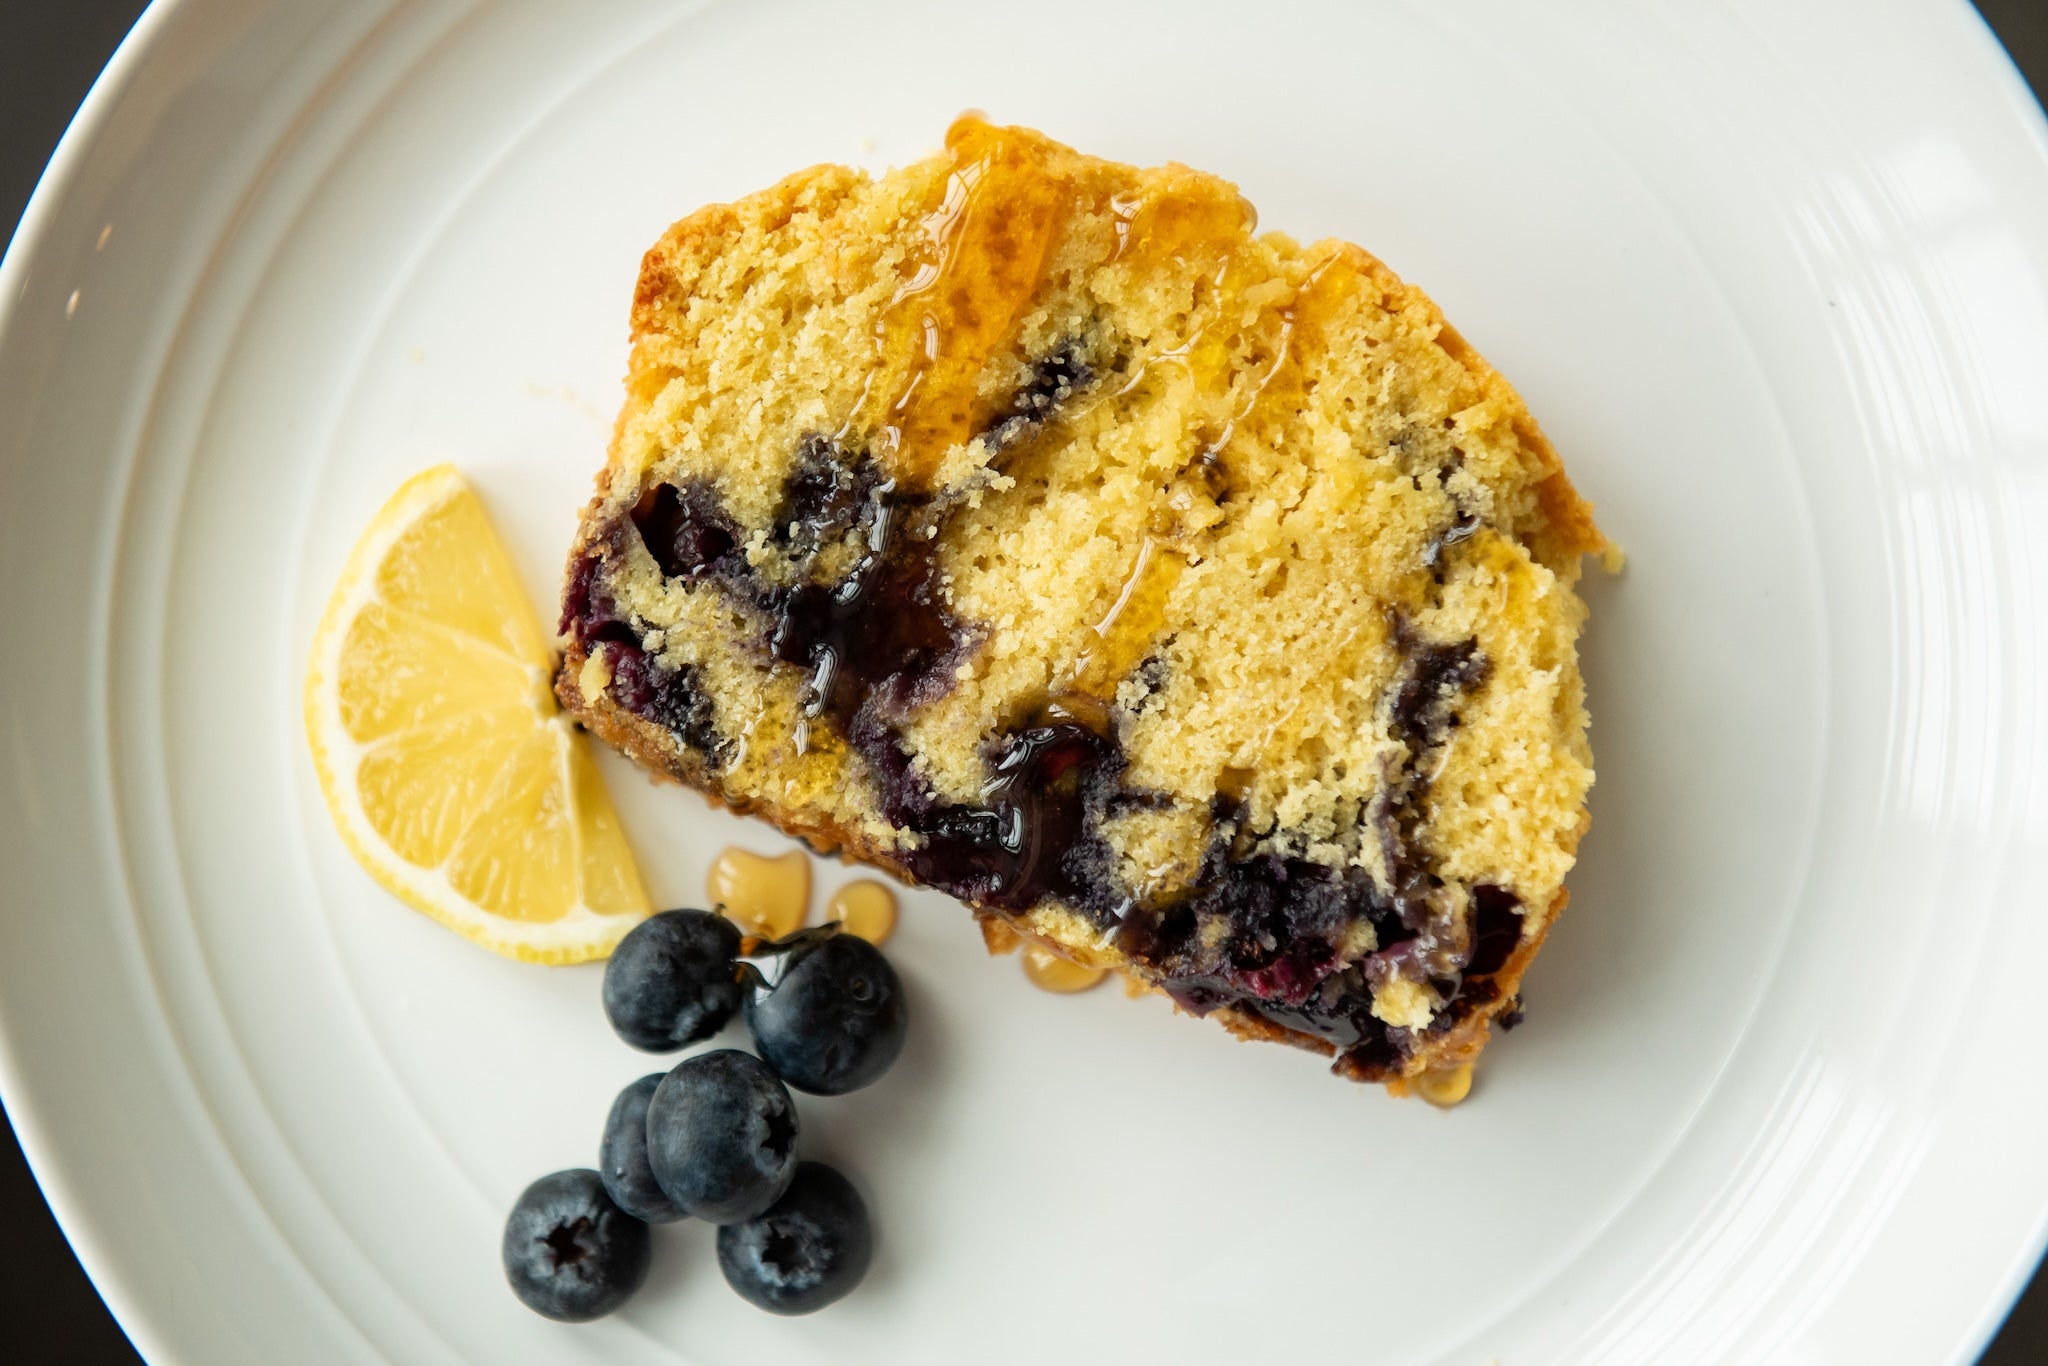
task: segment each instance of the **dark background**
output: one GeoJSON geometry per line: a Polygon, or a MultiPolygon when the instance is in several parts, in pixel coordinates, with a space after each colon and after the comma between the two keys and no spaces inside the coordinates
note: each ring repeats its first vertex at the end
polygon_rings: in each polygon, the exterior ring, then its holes
{"type": "MultiPolygon", "coordinates": [[[[101,67],[144,6],[139,0],[0,0],[0,221],[10,236],[45,162],[101,67]]],[[[15,1145],[11,1127],[0,1127],[0,1358],[43,1366],[109,1366],[139,1361],[70,1253],[15,1145]]],[[[2048,0],[1980,0],[1980,9],[2038,95],[2048,87],[2048,0]]],[[[1982,1366],[2035,1366],[2048,1361],[2048,1279],[2038,1276],[1983,1359],[1982,1366]]]]}

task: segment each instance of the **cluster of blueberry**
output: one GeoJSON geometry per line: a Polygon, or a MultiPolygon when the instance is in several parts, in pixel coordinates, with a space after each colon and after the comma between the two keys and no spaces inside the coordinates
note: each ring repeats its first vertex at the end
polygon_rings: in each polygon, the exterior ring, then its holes
{"type": "Polygon", "coordinates": [[[898,978],[878,948],[830,924],[771,942],[745,944],[733,923],[710,912],[676,909],[649,918],[623,939],[606,967],[602,999],[611,1025],[626,1042],[647,1051],[670,1051],[709,1037],[742,1012],[759,1056],[728,1048],[697,1055],[626,1086],[611,1109],[600,1146],[600,1169],[559,1171],[528,1186],[507,1220],[503,1262],[514,1292],[530,1309],[571,1323],[597,1318],[621,1306],[644,1282],[650,1259],[649,1224],[695,1217],[718,1224],[718,1264],[730,1285],[753,1304],[783,1315],[811,1312],[847,1294],[866,1273],[873,1239],[864,1202],[848,1179],[826,1164],[796,1160],[797,1117],[788,1087],[823,1096],[842,1094],[876,1081],[901,1052],[908,1018],[898,978]],[[741,952],[781,963],[772,984],[741,952]]]}

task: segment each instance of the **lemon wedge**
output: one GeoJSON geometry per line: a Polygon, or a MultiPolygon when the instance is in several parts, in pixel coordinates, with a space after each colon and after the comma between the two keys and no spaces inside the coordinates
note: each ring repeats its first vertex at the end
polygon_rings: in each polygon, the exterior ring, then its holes
{"type": "Polygon", "coordinates": [[[603,957],[651,909],[636,866],[594,762],[552,695],[550,649],[477,497],[451,465],[415,475],[397,491],[362,533],[326,606],[312,648],[303,699],[308,737],[326,806],[350,852],[388,891],[479,945],[525,962],[568,963],[603,957]]]}

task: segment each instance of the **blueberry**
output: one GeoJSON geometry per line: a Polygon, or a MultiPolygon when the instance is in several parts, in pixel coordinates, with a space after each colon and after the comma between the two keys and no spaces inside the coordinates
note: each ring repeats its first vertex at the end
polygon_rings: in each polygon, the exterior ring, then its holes
{"type": "Polygon", "coordinates": [[[879,950],[860,938],[843,932],[791,951],[772,990],[748,1002],[745,1013],[761,1057],[792,1087],[815,1094],[836,1096],[870,1084],[889,1068],[901,1051],[908,1020],[899,979],[879,950]]]}
{"type": "Polygon", "coordinates": [[[844,1296],[858,1284],[870,1266],[873,1236],[864,1202],[848,1180],[833,1168],[817,1162],[801,1162],[788,1192],[768,1210],[754,1219],[720,1228],[717,1239],[719,1265],[730,1286],[752,1303],[777,1314],[794,1315],[812,1312],[844,1296]]]}
{"type": "Polygon", "coordinates": [[[599,1170],[607,1193],[626,1214],[650,1223],[664,1223],[686,1218],[688,1214],[670,1201],[654,1178],[648,1159],[647,1114],[651,1098],[664,1076],[658,1072],[641,1078],[622,1089],[611,1108],[601,1141],[599,1170]]]}
{"type": "Polygon", "coordinates": [[[619,943],[606,966],[602,994],[607,1017],[620,1037],[635,1047],[652,1052],[669,1052],[718,1032],[738,1008],[743,994],[734,970],[741,939],[737,927],[720,916],[700,910],[671,910],[652,916],[632,929],[619,943]]]}
{"type": "Polygon", "coordinates": [[[506,1223],[502,1246],[503,1266],[514,1293],[530,1308],[547,1317],[569,1323],[596,1319],[620,1307],[644,1283],[650,1263],[649,1226],[623,1212],[610,1198],[598,1173],[584,1168],[558,1172],[535,1181],[521,1194],[506,1223]]]}
{"type": "Polygon", "coordinates": [[[658,1186],[679,1209],[720,1225],[754,1217],[774,1203],[788,1187],[795,1168],[794,1146],[799,1124],[786,1086],[759,1059],[737,1050],[719,1050],[686,1059],[659,1082],[647,1111],[648,1159],[658,1186]]]}

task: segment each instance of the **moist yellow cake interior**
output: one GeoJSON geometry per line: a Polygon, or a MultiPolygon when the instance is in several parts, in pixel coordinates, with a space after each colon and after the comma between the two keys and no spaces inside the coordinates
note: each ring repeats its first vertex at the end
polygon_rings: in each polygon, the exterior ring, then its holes
{"type": "MultiPolygon", "coordinates": [[[[1125,788],[1145,795],[1099,822],[1123,902],[1162,906],[1189,893],[1228,810],[1235,858],[1274,856],[1394,881],[1383,810],[1391,784],[1409,794],[1402,835],[1454,897],[1482,884],[1513,894],[1533,952],[1574,857],[1592,771],[1575,643],[1586,613],[1574,589],[1582,556],[1604,543],[1520,399],[1416,290],[1359,247],[1256,232],[1254,210],[1227,181],[1176,165],[1144,171],[1080,155],[1039,135],[966,118],[948,136],[948,152],[881,177],[825,166],[682,221],[648,254],[634,308],[629,395],[581,547],[661,485],[707,490],[734,527],[755,597],[670,574],[630,535],[607,543],[604,582],[648,657],[689,672],[721,743],[703,756],[647,756],[730,802],[807,833],[830,832],[881,862],[920,838],[880,813],[863,759],[817,711],[814,672],[763,652],[763,592],[848,575],[870,550],[859,527],[817,547],[780,523],[804,451],[872,462],[874,479],[920,500],[940,604],[968,637],[944,680],[902,713],[895,735],[932,800],[971,806],[992,790],[991,758],[1006,738],[1049,717],[1079,717],[1114,732],[1125,788]],[[1459,643],[1483,674],[1454,698],[1425,755],[1394,703],[1419,642],[1459,643]],[[1016,408],[1037,382],[1042,411],[1016,408]]],[[[1052,897],[1011,917],[1073,953],[1128,968],[1102,915],[1052,897]]],[[[1375,980],[1373,1014],[1402,1030],[1425,1031],[1443,1003],[1442,978],[1396,973],[1375,980]]],[[[564,698],[584,712],[605,708],[611,655],[574,648],[564,698]]],[[[1355,963],[1379,948],[1371,923],[1357,924],[1337,952],[1355,963]]]]}

